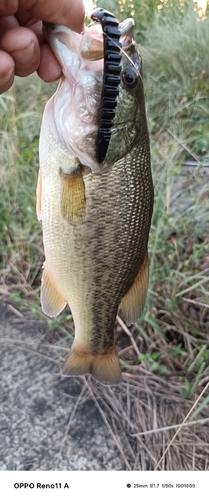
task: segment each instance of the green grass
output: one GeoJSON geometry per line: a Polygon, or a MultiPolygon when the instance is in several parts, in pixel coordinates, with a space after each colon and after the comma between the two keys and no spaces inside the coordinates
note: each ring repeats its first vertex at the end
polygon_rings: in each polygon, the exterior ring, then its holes
{"type": "Polygon", "coordinates": [[[208,57],[209,31],[209,19],[203,22],[197,20],[196,15],[190,12],[178,24],[171,22],[163,25],[158,19],[147,33],[146,42],[141,48],[144,64],[144,77],[146,93],[149,128],[151,132],[152,166],[155,190],[155,206],[149,240],[150,258],[150,288],[144,315],[139,321],[140,331],[145,340],[141,360],[149,370],[157,369],[160,374],[167,367],[169,374],[180,373],[185,384],[185,394],[194,389],[197,381],[209,375],[209,237],[209,168],[195,167],[182,178],[182,189],[179,190],[179,179],[183,171],[181,165],[187,159],[209,162],[209,71],[208,57]],[[157,363],[152,361],[158,346],[157,363]],[[174,200],[178,190],[179,194],[177,201],[174,200]]]}
{"type": "Polygon", "coordinates": [[[175,160],[181,155],[186,156],[209,155],[209,130],[208,126],[209,106],[209,67],[208,54],[209,32],[209,18],[203,22],[197,18],[195,12],[191,11],[177,23],[171,21],[163,25],[157,18],[151,29],[147,30],[146,39],[142,51],[143,56],[147,98],[151,132],[157,140],[156,153],[161,156],[161,162],[170,147],[175,155],[175,160]],[[174,152],[173,142],[177,146],[174,152]]]}
{"type": "MultiPolygon", "coordinates": [[[[180,187],[176,184],[182,173],[181,164],[188,158],[199,158],[209,161],[209,67],[208,58],[209,36],[209,20],[200,23],[191,12],[178,22],[163,24],[159,20],[147,31],[145,41],[141,47],[144,63],[144,76],[152,155],[152,166],[155,190],[155,205],[149,241],[150,269],[150,285],[145,311],[133,333],[139,352],[132,351],[122,359],[127,367],[139,365],[147,371],[158,373],[162,377],[176,376],[182,383],[182,395],[185,397],[192,392],[200,381],[208,379],[209,373],[209,169],[203,172],[201,165],[185,176],[186,183],[176,202],[175,196],[180,187]]],[[[7,289],[16,305],[25,296],[34,309],[39,302],[38,296],[44,256],[40,223],[36,220],[35,205],[35,192],[38,168],[38,143],[41,119],[45,103],[56,87],[44,84],[35,75],[27,79],[17,79],[15,86],[0,98],[0,145],[1,171],[0,212],[0,268],[1,290],[7,289]]],[[[50,323],[48,327],[64,329],[69,320],[68,315],[50,323]]],[[[130,344],[128,337],[121,340],[120,332],[119,343],[124,341],[124,347],[130,344]]]]}
{"type": "Polygon", "coordinates": [[[24,283],[24,279],[32,285],[35,279],[37,268],[43,259],[43,253],[41,243],[41,226],[36,219],[35,208],[35,195],[38,167],[38,147],[41,118],[45,103],[51,90],[34,76],[24,80],[18,78],[14,87],[0,98],[0,124],[1,178],[0,211],[0,230],[1,234],[0,249],[0,265],[4,275],[7,268],[9,277],[13,275],[13,281],[21,279],[24,283]]]}

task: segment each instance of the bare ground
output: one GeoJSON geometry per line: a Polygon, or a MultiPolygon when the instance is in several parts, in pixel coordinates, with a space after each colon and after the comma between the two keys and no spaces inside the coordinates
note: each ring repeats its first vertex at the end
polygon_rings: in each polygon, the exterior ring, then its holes
{"type": "Polygon", "coordinates": [[[30,320],[22,321],[9,310],[8,305],[0,303],[0,341],[1,345],[0,360],[0,376],[1,380],[0,391],[0,470],[122,470],[124,466],[123,461],[111,435],[93,402],[83,394],[83,381],[78,379],[69,379],[59,376],[59,369],[61,365],[61,353],[51,345],[46,343],[44,339],[47,328],[47,322],[30,320]]]}
{"type": "Polygon", "coordinates": [[[3,299],[0,305],[0,379],[0,470],[152,470],[156,467],[165,470],[209,470],[209,419],[207,405],[202,408],[192,423],[183,426],[159,465],[161,458],[177,429],[166,427],[180,425],[200,393],[207,384],[207,380],[200,383],[195,393],[187,399],[183,399],[183,387],[176,377],[169,378],[155,375],[142,368],[130,370],[123,373],[123,383],[118,387],[105,387],[88,378],[64,378],[60,376],[60,367],[66,354],[66,347],[50,343],[47,339],[48,321],[35,319],[29,314],[25,317],[13,307],[9,301],[3,299]],[[156,429],[166,428],[156,433],[156,429]]]}

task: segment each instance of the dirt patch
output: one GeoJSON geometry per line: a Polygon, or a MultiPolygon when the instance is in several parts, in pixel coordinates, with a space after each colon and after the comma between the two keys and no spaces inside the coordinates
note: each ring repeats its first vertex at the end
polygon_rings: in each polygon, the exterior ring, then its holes
{"type": "Polygon", "coordinates": [[[85,396],[83,389],[83,381],[78,379],[61,377],[59,372],[61,365],[63,351],[45,342],[45,336],[47,329],[47,322],[30,320],[20,320],[11,313],[5,303],[0,303],[0,341],[1,345],[0,358],[0,466],[0,470],[120,470],[124,469],[124,463],[110,433],[93,401],[85,396]]]}
{"type": "MultiPolygon", "coordinates": [[[[60,368],[66,353],[66,348],[51,344],[46,339],[48,326],[46,321],[19,318],[10,311],[8,303],[2,302],[0,306],[0,341],[1,345],[0,360],[0,375],[1,379],[0,398],[1,403],[0,424],[0,470],[153,470],[176,431],[176,427],[167,427],[180,425],[207,381],[202,381],[196,392],[188,399],[183,399],[183,386],[174,378],[158,377],[142,368],[135,373],[130,370],[123,374],[123,383],[118,387],[105,387],[89,378],[64,378],[60,376],[60,368]],[[167,428],[156,433],[156,428],[167,428]]],[[[209,424],[208,411],[207,406],[198,413],[194,423],[184,426],[167,453],[159,468],[166,470],[208,470],[209,442],[209,424]]]]}

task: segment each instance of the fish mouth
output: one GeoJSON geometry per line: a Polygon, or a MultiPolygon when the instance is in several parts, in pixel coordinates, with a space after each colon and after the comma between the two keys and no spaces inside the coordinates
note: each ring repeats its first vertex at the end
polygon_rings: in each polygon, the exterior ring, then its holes
{"type": "MultiPolygon", "coordinates": [[[[101,8],[97,8],[92,12],[91,19],[98,23],[85,29],[83,33],[79,34],[74,32],[69,28],[65,26],[57,25],[53,23],[43,22],[43,32],[45,37],[54,50],[61,65],[63,68],[62,59],[63,49],[58,51],[56,47],[58,43],[68,48],[75,57],[80,56],[82,60],[85,60],[87,67],[91,68],[92,62],[98,61],[99,69],[103,63],[103,74],[102,87],[99,111],[97,115],[97,123],[98,125],[95,148],[96,163],[101,164],[105,161],[113,129],[113,123],[115,115],[121,79],[121,66],[122,52],[128,49],[135,44],[133,37],[134,20],[129,18],[119,24],[116,18],[109,12],[101,8]]],[[[76,79],[74,75],[74,81],[72,77],[72,84],[76,85],[76,79]]]]}
{"type": "Polygon", "coordinates": [[[54,23],[47,22],[43,22],[42,25],[42,31],[46,39],[46,40],[50,42],[50,39],[51,35],[56,33],[57,32],[58,32],[59,25],[57,25],[54,23]]]}
{"type": "Polygon", "coordinates": [[[120,39],[122,46],[123,50],[127,50],[128,49],[132,46],[135,45],[134,36],[134,29],[135,23],[133,18],[127,18],[127,19],[120,23],[119,24],[119,29],[121,33],[121,37],[120,39]]]}
{"type": "Polygon", "coordinates": [[[47,34],[48,33],[54,33],[67,32],[72,31],[67,26],[56,24],[55,23],[47,22],[43,21],[43,32],[47,34]]]}
{"type": "Polygon", "coordinates": [[[56,26],[55,23],[45,22],[43,22],[43,30],[46,31],[48,30],[52,31],[54,30],[56,26]]]}

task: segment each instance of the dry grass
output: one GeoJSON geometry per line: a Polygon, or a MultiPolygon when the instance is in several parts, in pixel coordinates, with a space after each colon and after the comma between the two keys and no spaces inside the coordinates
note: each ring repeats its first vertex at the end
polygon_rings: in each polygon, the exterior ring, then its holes
{"type": "MultiPolygon", "coordinates": [[[[63,436],[57,458],[56,470],[60,469],[65,450],[66,439],[72,427],[76,425],[77,409],[81,410],[87,400],[92,400],[99,412],[124,462],[124,470],[208,470],[209,442],[208,437],[209,419],[208,412],[209,390],[209,375],[199,380],[193,392],[186,396],[184,392],[185,387],[175,374],[168,377],[151,372],[149,368],[141,365],[123,370],[123,381],[119,387],[110,387],[99,384],[90,377],[82,377],[78,378],[81,389],[66,427],[63,431],[63,436]]],[[[33,342],[21,342],[18,338],[10,340],[17,350],[31,352],[48,360],[56,365],[58,372],[68,352],[66,345],[66,336],[67,332],[54,326],[48,329],[43,337],[38,339],[34,338],[33,342]]],[[[22,313],[13,305],[4,298],[13,317],[13,324],[26,327],[38,316],[31,313],[28,308],[22,309],[22,313]]],[[[1,338],[1,344],[8,344],[8,338],[1,338]]],[[[130,337],[126,335],[123,340],[130,345],[130,337]]],[[[40,324],[44,323],[44,316],[40,313],[40,324]]],[[[67,328],[69,333],[73,324],[69,321],[67,328]]],[[[118,354],[122,358],[122,352],[118,354]]],[[[133,331],[132,335],[137,336],[133,331]]]]}

